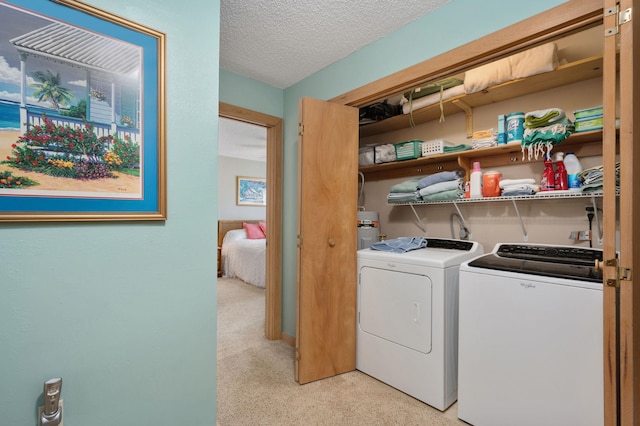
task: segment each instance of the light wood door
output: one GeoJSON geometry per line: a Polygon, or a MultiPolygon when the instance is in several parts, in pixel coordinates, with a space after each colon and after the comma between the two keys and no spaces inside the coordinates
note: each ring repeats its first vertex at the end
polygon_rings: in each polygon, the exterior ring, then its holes
{"type": "MultiPolygon", "coordinates": [[[[605,37],[604,41],[603,64],[603,144],[602,148],[604,173],[603,216],[603,259],[612,259],[616,257],[616,225],[618,217],[616,206],[617,201],[615,183],[615,176],[617,141],[615,120],[616,112],[617,58],[616,51],[617,37],[605,37]]],[[[618,307],[617,290],[615,286],[606,285],[612,278],[615,282],[615,268],[603,268],[603,339],[604,411],[604,425],[611,426],[618,424],[618,401],[619,397],[618,380],[619,359],[618,354],[618,307]]],[[[612,16],[604,17],[604,27],[611,25],[612,16]]]]}
{"type": "Polygon", "coordinates": [[[357,197],[358,149],[358,109],[351,107],[303,97],[300,101],[300,125],[298,155],[298,224],[296,337],[295,378],[301,384],[355,370],[356,306],[357,197]]]}
{"type": "Polygon", "coordinates": [[[640,212],[640,137],[634,136],[634,123],[640,123],[640,81],[634,67],[636,59],[640,60],[640,32],[635,30],[631,13],[633,6],[640,6],[640,0],[605,0],[605,19],[604,106],[605,110],[604,125],[604,229],[605,243],[604,247],[605,311],[604,325],[609,334],[605,336],[605,424],[627,426],[640,424],[640,289],[634,289],[633,271],[640,272],[640,224],[636,225],[635,211],[640,212]],[[616,115],[620,117],[619,134],[620,190],[619,205],[615,199],[615,169],[616,115]],[[620,243],[619,260],[615,261],[615,218],[619,218],[620,243]],[[616,291],[619,291],[619,322],[614,322],[616,291]],[[618,388],[613,388],[614,382],[609,385],[609,376],[618,371],[618,388]],[[619,419],[614,410],[614,395],[619,397],[619,419]],[[619,87],[619,106],[615,102],[616,76],[619,87]],[[619,341],[617,352],[611,350],[613,338],[619,341]],[[619,51],[619,63],[616,63],[615,51],[619,51]],[[619,289],[607,284],[617,284],[619,289]]]}

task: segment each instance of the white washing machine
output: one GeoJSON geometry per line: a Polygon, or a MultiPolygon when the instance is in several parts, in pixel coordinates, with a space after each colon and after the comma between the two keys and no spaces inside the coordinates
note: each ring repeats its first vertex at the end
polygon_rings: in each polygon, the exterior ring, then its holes
{"type": "Polygon", "coordinates": [[[457,318],[459,265],[464,261],[483,254],[482,246],[476,242],[447,239],[427,238],[427,247],[403,253],[393,253],[368,249],[359,250],[357,255],[358,281],[358,323],[356,337],[356,368],[361,371],[440,410],[448,408],[457,399],[457,318]]]}
{"type": "Polygon", "coordinates": [[[460,265],[458,418],[476,426],[535,426],[600,425],[604,424],[603,358],[602,273],[595,270],[593,261],[603,259],[601,250],[577,247],[519,244],[498,244],[491,253],[460,265]]]}

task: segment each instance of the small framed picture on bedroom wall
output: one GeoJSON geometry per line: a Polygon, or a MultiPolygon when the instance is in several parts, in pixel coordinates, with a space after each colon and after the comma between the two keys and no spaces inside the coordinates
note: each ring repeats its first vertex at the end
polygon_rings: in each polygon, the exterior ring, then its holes
{"type": "Polygon", "coordinates": [[[266,178],[261,178],[247,177],[237,176],[237,206],[266,206],[266,178]]]}

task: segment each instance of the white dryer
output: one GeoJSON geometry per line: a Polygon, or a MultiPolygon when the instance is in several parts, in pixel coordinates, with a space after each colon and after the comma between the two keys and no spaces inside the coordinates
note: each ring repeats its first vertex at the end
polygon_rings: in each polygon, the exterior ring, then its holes
{"type": "Polygon", "coordinates": [[[358,323],[356,337],[356,368],[361,371],[398,389],[440,410],[444,410],[457,400],[457,335],[458,277],[460,263],[483,254],[482,246],[476,242],[447,239],[428,238],[426,248],[400,253],[395,253],[366,249],[357,251],[358,277],[358,323]]]}

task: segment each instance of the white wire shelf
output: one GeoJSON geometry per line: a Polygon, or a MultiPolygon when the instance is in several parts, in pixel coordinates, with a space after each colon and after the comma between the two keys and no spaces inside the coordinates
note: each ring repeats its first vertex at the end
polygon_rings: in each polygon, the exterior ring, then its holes
{"type": "Polygon", "coordinates": [[[395,206],[395,205],[402,206],[418,205],[441,204],[464,203],[492,202],[501,201],[520,201],[555,199],[580,198],[584,198],[603,197],[603,191],[599,191],[585,192],[565,192],[554,194],[555,191],[541,192],[534,195],[510,196],[489,197],[475,198],[464,198],[452,200],[415,201],[398,203],[388,202],[388,205],[395,206]]]}

